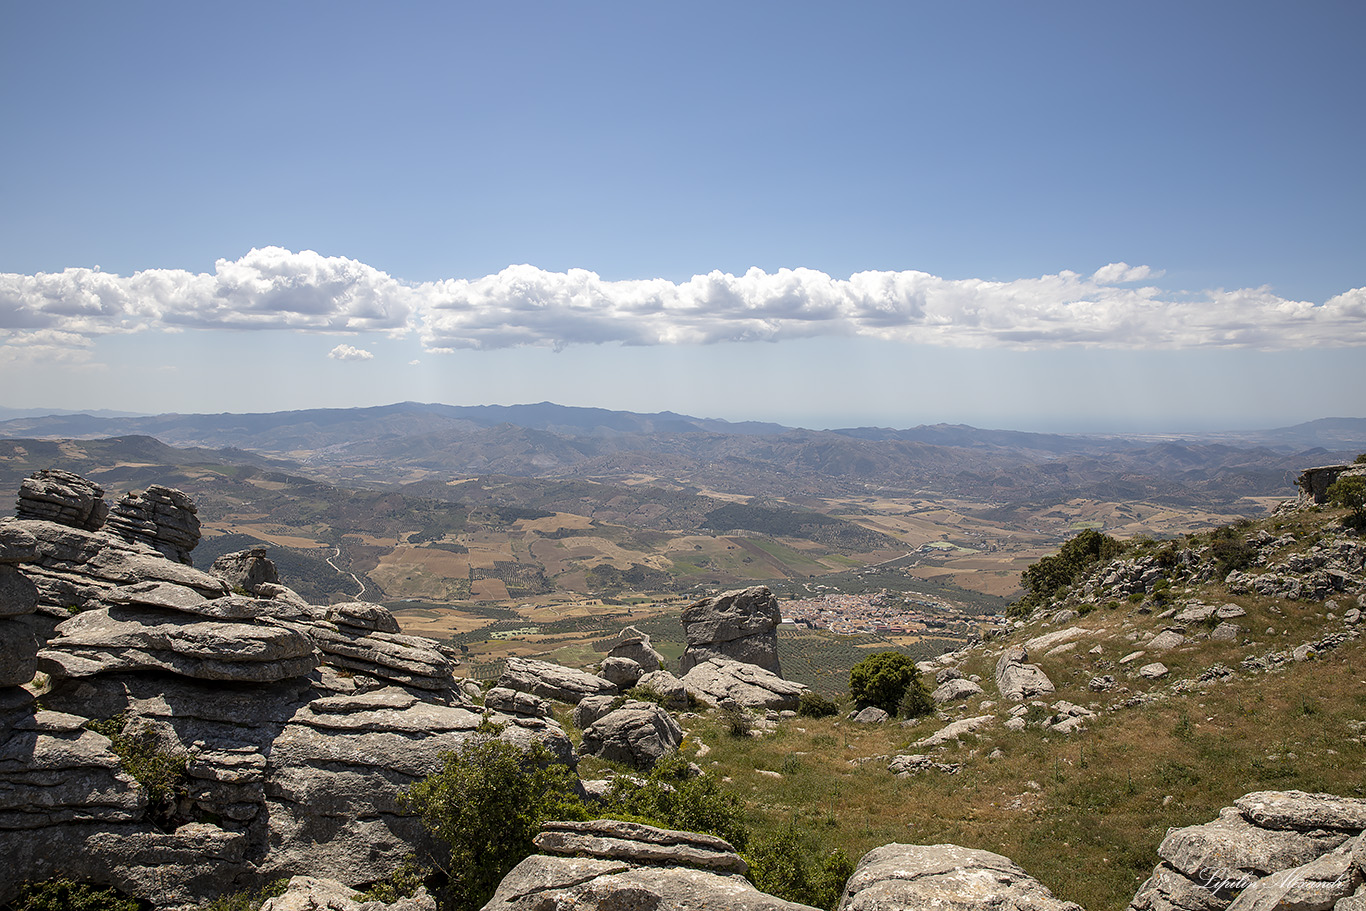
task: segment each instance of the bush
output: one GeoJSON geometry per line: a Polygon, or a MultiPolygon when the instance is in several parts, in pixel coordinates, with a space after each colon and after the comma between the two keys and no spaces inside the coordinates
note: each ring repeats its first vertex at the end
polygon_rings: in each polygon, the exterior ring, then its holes
{"type": "Polygon", "coordinates": [[[797,711],[799,716],[819,718],[838,714],[840,710],[837,703],[813,691],[808,691],[801,694],[797,711]]]}
{"type": "Polygon", "coordinates": [[[258,911],[268,899],[282,895],[287,891],[289,880],[287,877],[273,881],[259,890],[245,890],[221,896],[211,902],[201,905],[201,911],[258,911]]]}
{"type": "Polygon", "coordinates": [[[1349,510],[1351,514],[1343,521],[1346,526],[1360,530],[1366,530],[1366,477],[1358,476],[1339,477],[1326,491],[1327,499],[1332,505],[1349,510]]]}
{"type": "Polygon", "coordinates": [[[1034,607],[1045,603],[1074,582],[1087,568],[1096,563],[1111,560],[1127,549],[1123,542],[1092,529],[1087,529],[1063,544],[1058,553],[1041,559],[1024,570],[1020,580],[1027,594],[1007,611],[1012,616],[1023,615],[1034,607]]]}
{"type": "Polygon", "coordinates": [[[832,910],[842,897],[844,885],[853,872],[854,864],[840,849],[820,858],[807,840],[791,829],[771,837],[761,840],[746,858],[750,866],[748,877],[759,890],[786,900],[832,910]]]}
{"type": "Polygon", "coordinates": [[[412,897],[424,883],[427,872],[417,862],[415,856],[409,855],[398,868],[387,877],[372,884],[361,892],[359,900],[363,902],[376,901],[391,905],[400,899],[412,897]]]}
{"type": "Polygon", "coordinates": [[[858,710],[872,706],[880,708],[892,715],[898,714],[904,702],[912,709],[930,703],[929,695],[912,659],[900,652],[884,651],[873,655],[861,661],[852,668],[850,674],[850,695],[858,710]]]}
{"type": "Polygon", "coordinates": [[[406,789],[401,798],[406,806],[418,812],[427,828],[444,846],[447,854],[435,864],[446,876],[446,908],[477,909],[486,903],[503,877],[520,861],[534,852],[532,840],[544,822],[554,819],[579,820],[589,818],[586,809],[577,797],[573,772],[557,762],[540,744],[528,750],[483,735],[463,745],[458,751],[443,755],[443,769],[406,789]]]}
{"type": "Polygon", "coordinates": [[[738,851],[747,847],[749,836],[742,805],[731,792],[724,791],[712,776],[693,776],[686,760],[675,752],[660,758],[645,779],[618,775],[613,781],[606,800],[606,807],[597,815],[608,817],[624,817],[660,827],[715,835],[729,841],[738,851]]]}
{"type": "Polygon", "coordinates": [[[19,893],[5,908],[9,911],[139,911],[140,903],[134,899],[124,897],[112,888],[102,888],[66,879],[58,879],[39,883],[27,883],[21,887],[19,893]]]}
{"type": "Polygon", "coordinates": [[[187,794],[187,776],[188,758],[186,754],[173,752],[163,745],[152,729],[128,721],[125,715],[121,714],[108,719],[87,721],[86,728],[110,738],[112,752],[119,758],[121,767],[146,790],[153,818],[160,823],[174,824],[176,805],[179,799],[187,794]]]}

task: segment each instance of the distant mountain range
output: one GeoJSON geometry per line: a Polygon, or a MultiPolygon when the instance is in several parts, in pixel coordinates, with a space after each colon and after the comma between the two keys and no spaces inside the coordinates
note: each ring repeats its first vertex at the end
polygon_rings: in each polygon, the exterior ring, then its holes
{"type": "Polygon", "coordinates": [[[752,496],[852,496],[895,491],[957,496],[1005,504],[1066,496],[1179,502],[1208,501],[1228,505],[1244,497],[1291,495],[1294,476],[1307,465],[1347,460],[1366,449],[1366,418],[1328,418],[1286,428],[1244,433],[1079,436],[995,430],[943,424],[905,429],[867,428],[815,431],[758,422],[735,423],[666,412],[647,414],[555,405],[461,406],[408,403],[377,407],[264,413],[133,416],[69,414],[23,416],[0,422],[0,437],[52,440],[147,436],[172,446],[250,452],[259,466],[265,460],[331,482],[386,487],[425,481],[493,475],[655,484],[678,489],[708,489],[752,496]]]}

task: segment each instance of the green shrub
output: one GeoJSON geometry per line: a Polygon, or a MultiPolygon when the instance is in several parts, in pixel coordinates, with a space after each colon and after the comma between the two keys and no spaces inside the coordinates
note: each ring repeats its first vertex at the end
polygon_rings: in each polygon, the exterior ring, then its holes
{"type": "Polygon", "coordinates": [[[112,888],[102,888],[66,879],[59,879],[44,882],[24,884],[15,898],[5,906],[6,911],[139,911],[140,905],[137,900],[124,897],[112,888]]]}
{"type": "Polygon", "coordinates": [[[372,884],[360,894],[359,901],[376,901],[391,904],[401,899],[413,896],[424,883],[427,871],[419,865],[415,857],[410,855],[404,859],[403,863],[386,878],[372,884]]]}
{"type": "Polygon", "coordinates": [[[718,708],[718,717],[724,730],[733,737],[744,737],[749,735],[752,725],[748,712],[740,705],[733,703],[729,703],[718,708]]]}
{"type": "Polygon", "coordinates": [[[819,718],[838,714],[840,710],[839,705],[834,701],[813,691],[806,691],[801,694],[797,711],[799,716],[819,718]]]}
{"type": "Polygon", "coordinates": [[[201,906],[201,911],[258,911],[268,899],[282,895],[287,891],[289,878],[281,878],[270,883],[258,890],[245,890],[221,896],[211,902],[201,906]]]}
{"type": "MultiPolygon", "coordinates": [[[[858,710],[872,706],[880,708],[892,715],[900,713],[903,702],[913,711],[926,704],[932,705],[928,693],[912,659],[900,652],[886,651],[869,656],[854,666],[850,673],[850,695],[858,710]]],[[[920,710],[915,714],[925,714],[920,710]]]]}
{"type": "Polygon", "coordinates": [[[723,789],[712,776],[693,776],[686,760],[676,753],[661,758],[644,779],[618,775],[613,781],[600,816],[615,817],[622,816],[661,827],[716,835],[728,841],[739,851],[748,845],[749,833],[744,820],[743,806],[733,794],[723,789]]]}
{"type": "Polygon", "coordinates": [[[436,862],[446,878],[446,908],[475,909],[482,907],[511,868],[533,852],[532,840],[546,820],[587,819],[588,812],[576,795],[574,774],[539,745],[527,750],[483,735],[444,755],[441,770],[404,790],[402,803],[419,813],[425,826],[443,844],[446,856],[436,862]]]}
{"type": "Polygon", "coordinates": [[[1027,594],[1007,611],[1011,616],[1018,616],[1028,613],[1032,608],[1044,604],[1075,581],[1090,565],[1112,559],[1126,550],[1126,545],[1116,539],[1092,529],[1087,529],[1063,544],[1058,553],[1041,559],[1025,569],[1021,576],[1021,582],[1027,594]]]}
{"type": "Polygon", "coordinates": [[[820,858],[808,840],[790,829],[771,837],[760,840],[746,858],[750,866],[748,877],[761,891],[789,901],[833,910],[842,896],[844,885],[853,872],[854,864],[840,849],[820,858]]]}
{"type": "Polygon", "coordinates": [[[1366,477],[1359,476],[1339,477],[1326,491],[1327,499],[1332,505],[1349,510],[1351,514],[1343,521],[1347,526],[1359,530],[1366,530],[1366,477]]]}
{"type": "Polygon", "coordinates": [[[174,813],[177,800],[187,794],[187,779],[188,756],[183,753],[175,753],[165,748],[152,729],[129,722],[125,715],[121,714],[108,719],[87,721],[86,728],[110,738],[112,752],[119,757],[120,765],[146,790],[153,817],[161,822],[169,822],[174,813]]]}

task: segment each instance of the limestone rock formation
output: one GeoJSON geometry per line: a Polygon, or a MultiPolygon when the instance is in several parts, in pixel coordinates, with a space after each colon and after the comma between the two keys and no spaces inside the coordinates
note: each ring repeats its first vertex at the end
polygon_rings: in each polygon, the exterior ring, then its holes
{"type": "Polygon", "coordinates": [[[221,579],[234,591],[239,590],[252,595],[262,595],[261,585],[278,585],[280,580],[276,566],[267,556],[267,548],[263,545],[223,555],[215,559],[208,572],[221,579]]]}
{"type": "Polygon", "coordinates": [[[681,672],[685,677],[697,665],[712,658],[722,658],[757,666],[780,677],[781,671],[777,650],[777,629],[781,616],[777,599],[767,587],[757,586],[745,589],[732,591],[698,601],[684,610],[681,618],[685,629],[686,647],[681,663],[681,672]]]}
{"type": "Polygon", "coordinates": [[[645,674],[637,681],[636,686],[643,689],[651,691],[659,696],[661,704],[667,708],[680,710],[688,708],[688,700],[686,687],[682,680],[665,670],[658,670],[645,674]]]}
{"type": "Polygon", "coordinates": [[[683,738],[683,732],[677,721],[658,704],[628,700],[624,705],[605,714],[583,730],[582,749],[585,754],[629,765],[637,769],[648,770],[661,758],[677,749],[683,738]]]}
{"type": "Polygon", "coordinates": [[[639,663],[630,658],[609,656],[602,662],[598,675],[610,682],[621,690],[626,690],[635,685],[644,672],[639,663]]]}
{"type": "Polygon", "coordinates": [[[583,823],[553,822],[546,825],[534,843],[542,853],[524,859],[503,880],[484,911],[542,911],[551,907],[563,911],[625,911],[634,907],[654,911],[693,911],[705,908],[724,908],[736,911],[814,911],[807,906],[787,902],[756,890],[743,875],[747,867],[731,845],[719,838],[612,820],[598,820],[583,823]]]}
{"type": "Polygon", "coordinates": [[[20,573],[17,565],[33,556],[36,542],[31,536],[14,527],[0,527],[0,691],[7,687],[20,686],[32,680],[37,669],[36,658],[39,646],[34,627],[30,620],[38,605],[38,593],[34,584],[20,573]]]}
{"type": "Polygon", "coordinates": [[[285,894],[268,899],[261,907],[260,911],[339,911],[436,911],[436,901],[420,885],[415,895],[389,903],[377,901],[362,901],[359,894],[336,880],[322,879],[306,876],[295,876],[290,879],[285,894]]]}
{"type": "Polygon", "coordinates": [[[1161,862],[1130,903],[1130,911],[1223,911],[1236,901],[1239,910],[1278,908],[1326,911],[1360,886],[1366,871],[1352,867],[1351,850],[1360,843],[1366,824],[1366,800],[1292,791],[1249,793],[1209,823],[1170,830],[1157,851],[1161,862]]]}
{"type": "Polygon", "coordinates": [[[144,493],[130,492],[117,502],[110,512],[105,524],[107,530],[130,542],[146,544],[170,559],[187,565],[191,563],[190,553],[198,544],[201,534],[197,509],[191,497],[181,491],[159,485],[150,485],[144,493]]]}
{"type": "Polygon", "coordinates": [[[944,680],[931,694],[932,700],[937,704],[965,700],[983,693],[982,687],[972,681],[960,678],[944,680]]]}
{"type": "Polygon", "coordinates": [[[998,661],[995,673],[995,681],[1002,698],[1020,701],[1035,696],[1054,692],[1054,686],[1043,671],[1037,665],[1027,664],[1028,654],[1024,648],[1013,647],[1006,650],[998,661]]]}
{"type": "Polygon", "coordinates": [[[1366,476],[1366,466],[1354,464],[1315,467],[1304,470],[1296,480],[1296,485],[1300,491],[1297,506],[1302,507],[1325,504],[1327,500],[1326,491],[1335,481],[1344,476],[1366,476]]]}
{"type": "Polygon", "coordinates": [[[640,667],[643,674],[648,674],[660,670],[663,666],[663,656],[653,648],[649,636],[633,627],[626,627],[619,634],[616,642],[608,652],[608,658],[624,658],[632,660],[640,667]]]}
{"type": "Polygon", "coordinates": [[[990,852],[947,844],[926,846],[890,844],[872,850],[860,860],[846,887],[838,911],[892,911],[916,908],[948,908],[957,911],[994,911],[1003,907],[1047,911],[1082,911],[1078,905],[1055,898],[1048,889],[1005,857],[990,852]]]}
{"type": "Polygon", "coordinates": [[[101,486],[70,472],[58,469],[43,469],[22,483],[16,505],[16,514],[19,518],[42,520],[91,531],[98,530],[105,522],[109,509],[104,499],[104,490],[101,486]]]}
{"type": "Polygon", "coordinates": [[[550,662],[513,657],[508,659],[504,673],[500,677],[497,685],[522,692],[531,693],[544,698],[576,705],[585,696],[598,695],[616,696],[618,689],[612,682],[600,677],[550,662]]]}
{"type": "Polygon", "coordinates": [[[807,690],[805,685],[784,680],[779,676],[756,665],[719,657],[711,657],[693,666],[682,679],[688,693],[707,704],[716,705],[725,700],[732,700],[747,708],[759,708],[796,711],[801,694],[807,690]]]}

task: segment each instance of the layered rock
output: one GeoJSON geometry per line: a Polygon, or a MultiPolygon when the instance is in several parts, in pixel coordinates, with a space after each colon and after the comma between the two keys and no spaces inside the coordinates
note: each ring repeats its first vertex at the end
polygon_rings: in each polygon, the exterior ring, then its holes
{"type": "Polygon", "coordinates": [[[661,670],[663,666],[663,656],[653,648],[649,636],[633,627],[627,627],[619,633],[616,643],[608,651],[608,658],[622,658],[632,660],[640,667],[642,674],[647,674],[661,670]]]}
{"type": "Polygon", "coordinates": [[[712,658],[722,658],[757,666],[781,677],[781,670],[777,650],[777,627],[782,619],[777,599],[767,587],[757,586],[746,589],[731,591],[696,602],[683,611],[681,619],[685,629],[686,647],[681,663],[681,673],[685,676],[697,665],[712,658]]]}
{"type": "Polygon", "coordinates": [[[692,911],[703,908],[724,908],[739,911],[813,911],[807,906],[788,902],[756,890],[743,875],[747,867],[731,845],[720,838],[613,820],[548,823],[534,841],[540,853],[524,859],[502,881],[484,911],[541,911],[551,907],[565,911],[620,911],[631,907],[655,911],[692,911]]]}
{"type": "Polygon", "coordinates": [[[498,686],[529,693],[548,699],[573,704],[588,696],[599,695],[615,696],[619,690],[614,684],[604,678],[549,662],[513,657],[508,659],[504,673],[498,679],[498,686]]]}
{"type": "Polygon", "coordinates": [[[31,536],[19,529],[11,527],[0,527],[0,689],[23,685],[33,679],[37,669],[36,659],[39,643],[30,619],[37,609],[38,599],[37,588],[18,570],[18,564],[33,557],[36,543],[31,536]]]}
{"type": "Polygon", "coordinates": [[[150,485],[145,492],[129,492],[114,505],[106,521],[106,529],[130,542],[146,544],[170,559],[189,565],[191,561],[190,553],[198,544],[201,534],[197,509],[191,497],[184,492],[160,485],[150,485]]]}
{"type": "Polygon", "coordinates": [[[1020,701],[1035,696],[1054,692],[1054,686],[1038,665],[1028,664],[1028,655],[1025,649],[1020,647],[1007,648],[998,661],[995,673],[995,681],[1002,698],[1020,701]]]}
{"type": "Polygon", "coordinates": [[[104,499],[104,490],[101,486],[70,472],[58,469],[42,469],[21,484],[16,505],[16,514],[19,518],[47,521],[90,531],[99,530],[105,521],[110,509],[104,499]]]}
{"type": "Polygon", "coordinates": [[[677,750],[683,738],[683,732],[677,721],[657,703],[629,701],[592,722],[583,732],[581,749],[585,754],[629,765],[644,770],[651,769],[660,758],[677,750]]]}
{"type": "Polygon", "coordinates": [[[263,545],[223,555],[214,560],[209,570],[211,574],[223,580],[231,590],[244,592],[253,595],[262,595],[262,585],[278,585],[280,580],[276,566],[267,556],[267,548],[263,545]]]}
{"type": "Polygon", "coordinates": [[[1161,862],[1130,903],[1130,911],[1222,911],[1235,901],[1240,909],[1296,908],[1305,911],[1325,911],[1357,889],[1366,870],[1353,873],[1349,854],[1366,826],[1366,800],[1290,791],[1253,793],[1242,797],[1210,823],[1170,830],[1157,850],[1161,862]],[[1291,894],[1298,884],[1303,894],[1291,894]]]}
{"type": "Polygon", "coordinates": [[[1303,507],[1327,504],[1327,489],[1342,476],[1366,476],[1366,466],[1354,464],[1315,467],[1304,470],[1296,480],[1296,485],[1300,492],[1296,506],[1303,507]]]}
{"type": "Polygon", "coordinates": [[[702,702],[711,705],[717,705],[726,700],[734,701],[745,707],[795,711],[798,706],[801,694],[808,689],[805,685],[784,680],[776,674],[756,665],[713,656],[695,665],[682,678],[686,691],[702,702]]]}
{"type": "Polygon", "coordinates": [[[860,860],[846,887],[838,911],[887,911],[916,908],[947,908],[956,911],[996,911],[1001,908],[1016,908],[1034,911],[1082,911],[1078,905],[1055,898],[1049,890],[1003,855],[949,844],[924,846],[900,844],[890,844],[872,850],[860,860]]]}

